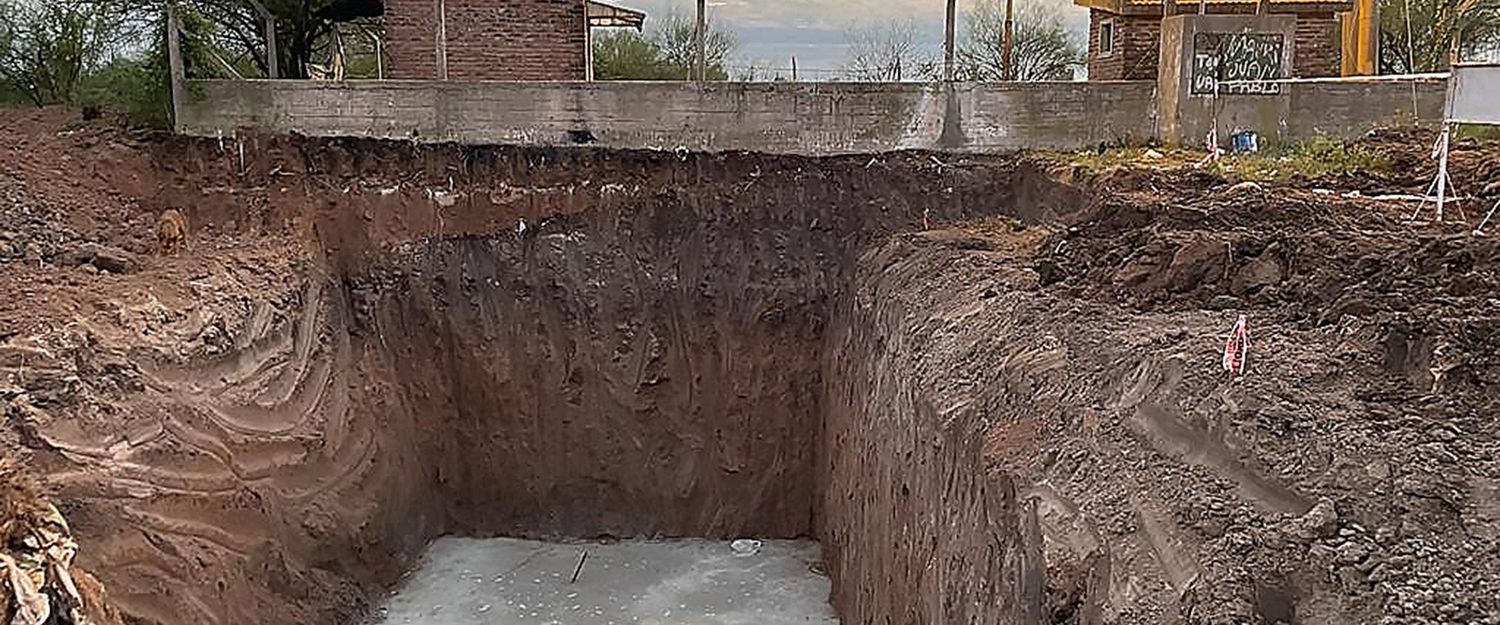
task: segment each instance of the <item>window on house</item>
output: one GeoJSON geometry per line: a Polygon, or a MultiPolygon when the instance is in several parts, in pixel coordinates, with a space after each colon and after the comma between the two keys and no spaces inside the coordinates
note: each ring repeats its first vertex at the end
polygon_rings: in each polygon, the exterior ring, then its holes
{"type": "Polygon", "coordinates": [[[1115,24],[1111,21],[1101,22],[1099,34],[1099,55],[1102,56],[1111,54],[1114,48],[1115,30],[1115,24]]]}

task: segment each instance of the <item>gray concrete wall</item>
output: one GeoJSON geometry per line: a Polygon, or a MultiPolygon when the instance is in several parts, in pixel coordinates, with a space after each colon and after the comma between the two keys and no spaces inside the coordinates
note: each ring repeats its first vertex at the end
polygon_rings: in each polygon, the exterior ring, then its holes
{"type": "Polygon", "coordinates": [[[1282,37],[1278,71],[1267,73],[1276,78],[1290,76],[1293,65],[1296,17],[1291,15],[1179,15],[1165,18],[1162,23],[1161,58],[1158,81],[1161,87],[1161,134],[1168,142],[1204,146],[1209,131],[1218,122],[1220,142],[1228,141],[1224,128],[1274,128],[1278,121],[1287,117],[1289,104],[1280,85],[1258,85],[1264,92],[1232,95],[1229,88],[1219,97],[1193,90],[1195,55],[1215,53],[1195,40],[1200,34],[1218,37],[1241,35],[1272,35],[1282,37]]]}
{"type": "Polygon", "coordinates": [[[182,133],[211,136],[247,127],[320,136],[368,136],[439,141],[541,145],[591,144],[620,148],[764,151],[820,155],[910,149],[946,149],[960,151],[999,151],[1026,148],[1081,148],[1105,143],[1138,142],[1156,136],[1155,83],[1147,81],[986,84],[959,85],[947,91],[940,86],[918,84],[790,83],[719,83],[703,87],[682,83],[532,83],[389,81],[312,82],[308,81],[219,81],[189,80],[177,128],[182,133]]]}
{"type": "Polygon", "coordinates": [[[1160,139],[1171,144],[1203,147],[1210,129],[1216,128],[1219,145],[1227,147],[1233,134],[1242,130],[1256,130],[1267,143],[1301,140],[1322,135],[1342,139],[1355,137],[1379,126],[1440,123],[1447,81],[1440,77],[1376,77],[1273,80],[1223,83],[1217,93],[1193,89],[1192,72],[1196,55],[1206,52],[1195,38],[1201,34],[1221,36],[1245,33],[1282,36],[1281,76],[1290,76],[1294,62],[1294,17],[1287,15],[1183,15],[1163,20],[1162,59],[1159,75],[1160,93],[1160,139]]]}
{"type": "MultiPolygon", "coordinates": [[[[1156,82],[985,83],[955,86],[950,92],[939,86],[915,84],[792,83],[723,83],[702,87],[681,83],[523,83],[403,81],[363,82],[259,81],[194,81],[187,82],[178,131],[208,137],[246,127],[319,136],[366,136],[433,141],[535,145],[594,145],[621,148],[759,151],[816,155],[914,149],[991,152],[1030,148],[1073,149],[1156,139],[1199,146],[1215,118],[1204,97],[1163,98],[1161,109],[1177,112],[1169,126],[1165,112],[1159,124],[1156,82]]],[[[1237,130],[1255,129],[1269,142],[1325,135],[1341,139],[1359,135],[1376,126],[1440,122],[1446,81],[1439,77],[1400,79],[1317,79],[1285,81],[1274,95],[1222,95],[1218,120],[1222,144],[1237,130]]],[[[1175,73],[1170,84],[1183,84],[1175,73]]]]}
{"type": "Polygon", "coordinates": [[[1447,81],[1439,76],[1396,80],[1383,78],[1360,78],[1293,81],[1285,85],[1289,102],[1287,114],[1275,130],[1282,138],[1303,138],[1322,135],[1337,138],[1350,138],[1359,136],[1378,126],[1421,125],[1438,125],[1443,118],[1447,81]]]}
{"type": "Polygon", "coordinates": [[[1217,119],[1207,104],[1180,107],[1175,123],[1167,124],[1168,115],[1163,114],[1162,139],[1168,143],[1202,148],[1208,129],[1217,121],[1220,147],[1227,147],[1232,134],[1242,130],[1256,130],[1267,144],[1283,141],[1296,141],[1316,137],[1343,139],[1355,138],[1377,127],[1422,125],[1434,126],[1442,121],[1447,81],[1440,77],[1298,79],[1282,82],[1277,96],[1219,96],[1217,119]]]}

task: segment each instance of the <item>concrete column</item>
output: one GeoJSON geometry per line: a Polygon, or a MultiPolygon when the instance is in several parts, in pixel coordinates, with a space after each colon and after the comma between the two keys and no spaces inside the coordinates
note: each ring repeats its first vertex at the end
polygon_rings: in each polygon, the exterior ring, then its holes
{"type": "Polygon", "coordinates": [[[1374,0],[1358,0],[1356,4],[1357,26],[1358,31],[1357,36],[1358,58],[1356,68],[1360,75],[1374,75],[1378,73],[1377,61],[1379,57],[1380,25],[1379,4],[1374,0]]]}

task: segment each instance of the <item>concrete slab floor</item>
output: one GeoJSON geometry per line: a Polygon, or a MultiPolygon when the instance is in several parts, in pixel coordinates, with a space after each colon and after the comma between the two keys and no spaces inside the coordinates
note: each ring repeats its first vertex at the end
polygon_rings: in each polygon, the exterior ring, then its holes
{"type": "Polygon", "coordinates": [[[421,563],[383,607],[378,609],[373,624],[387,625],[838,625],[829,601],[830,582],[820,571],[820,546],[814,541],[759,541],[757,550],[745,542],[695,540],[552,543],[512,539],[479,539],[444,537],[431,544],[421,563]],[[584,551],[583,565],[576,582],[570,581],[584,551]]]}

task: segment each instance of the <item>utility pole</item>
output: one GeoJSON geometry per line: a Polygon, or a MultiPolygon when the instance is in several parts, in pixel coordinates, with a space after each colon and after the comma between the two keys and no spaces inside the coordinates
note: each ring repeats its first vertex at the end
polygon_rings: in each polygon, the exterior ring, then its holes
{"type": "Polygon", "coordinates": [[[955,69],[954,64],[955,56],[956,4],[957,0],[947,0],[944,54],[944,73],[945,81],[950,82],[954,81],[955,75],[955,69]]]}
{"type": "Polygon", "coordinates": [[[697,17],[695,31],[696,65],[695,69],[696,79],[700,82],[706,82],[707,77],[706,40],[707,35],[706,10],[706,0],[697,0],[697,17]]]}
{"type": "Polygon", "coordinates": [[[180,18],[177,13],[174,4],[168,3],[166,8],[167,20],[167,38],[171,107],[171,114],[174,130],[180,130],[182,122],[181,116],[184,99],[183,81],[185,80],[185,70],[180,41],[180,18]]]}
{"type": "Polygon", "coordinates": [[[435,0],[435,8],[438,20],[435,36],[437,71],[437,80],[448,80],[447,42],[445,0],[435,0]]]}
{"type": "Polygon", "coordinates": [[[1015,81],[1014,60],[1014,33],[1013,10],[1013,0],[1006,0],[1005,17],[1003,28],[1003,71],[1002,80],[1015,81]]]}

